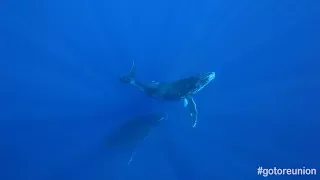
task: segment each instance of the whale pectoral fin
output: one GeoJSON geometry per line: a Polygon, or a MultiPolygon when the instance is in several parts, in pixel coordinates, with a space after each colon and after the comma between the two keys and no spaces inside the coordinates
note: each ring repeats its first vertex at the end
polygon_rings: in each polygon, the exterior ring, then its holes
{"type": "Polygon", "coordinates": [[[193,127],[195,127],[197,123],[197,116],[198,112],[197,111],[196,104],[192,97],[188,98],[185,98],[186,102],[187,100],[187,105],[189,112],[190,115],[192,119],[193,127]]]}
{"type": "Polygon", "coordinates": [[[184,107],[187,107],[188,103],[188,100],[185,98],[183,99],[184,107]]]}
{"type": "Polygon", "coordinates": [[[131,156],[128,162],[128,165],[130,165],[131,161],[132,163],[133,157],[136,153],[136,151],[134,151],[131,156]]]}
{"type": "Polygon", "coordinates": [[[135,81],[134,80],[136,68],[135,67],[135,63],[134,60],[132,66],[128,75],[122,76],[120,78],[120,82],[127,84],[135,84],[135,81]]]}

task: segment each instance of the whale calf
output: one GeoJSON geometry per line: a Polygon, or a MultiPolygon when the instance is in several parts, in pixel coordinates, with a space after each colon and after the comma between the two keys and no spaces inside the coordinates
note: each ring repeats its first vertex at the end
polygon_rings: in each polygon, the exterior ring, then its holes
{"type": "Polygon", "coordinates": [[[183,100],[184,104],[184,107],[188,108],[188,110],[192,120],[193,127],[196,127],[198,113],[196,104],[192,96],[197,93],[212,81],[215,77],[215,72],[200,73],[196,75],[189,77],[170,82],[158,82],[154,81],[150,83],[143,83],[135,79],[135,75],[136,69],[134,61],[132,67],[128,75],[120,77],[120,82],[126,84],[130,84],[136,87],[142,91],[148,96],[161,99],[168,100],[183,100]]]}

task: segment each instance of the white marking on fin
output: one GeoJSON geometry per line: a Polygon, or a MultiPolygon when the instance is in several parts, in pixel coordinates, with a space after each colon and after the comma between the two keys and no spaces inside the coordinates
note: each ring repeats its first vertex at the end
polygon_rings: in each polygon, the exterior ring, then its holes
{"type": "Polygon", "coordinates": [[[185,97],[183,100],[184,102],[184,107],[187,107],[188,103],[188,101],[185,97]]]}
{"type": "Polygon", "coordinates": [[[195,102],[193,98],[188,98],[189,103],[188,107],[189,109],[190,115],[192,119],[193,126],[191,127],[196,127],[197,123],[197,116],[198,112],[197,111],[197,107],[195,102]]]}
{"type": "MultiPolygon", "coordinates": [[[[136,153],[137,147],[136,147],[131,156],[129,162],[128,160],[128,165],[130,165],[131,161],[132,163],[133,158],[136,153]]],[[[145,141],[148,137],[150,135],[147,135],[147,137],[146,135],[142,141],[145,141]]]]}
{"type": "Polygon", "coordinates": [[[130,158],[129,162],[128,160],[128,164],[129,166],[132,161],[133,157],[136,153],[136,151],[134,151],[130,158]]]}
{"type": "Polygon", "coordinates": [[[133,59],[132,66],[130,72],[131,74],[134,70],[135,66],[135,61],[133,59]]]}
{"type": "MultiPolygon", "coordinates": [[[[197,124],[197,117],[193,117],[191,118],[196,118],[196,120],[194,122],[193,126],[191,127],[195,128],[197,124]]],[[[192,114],[191,116],[193,116],[192,114]]]]}

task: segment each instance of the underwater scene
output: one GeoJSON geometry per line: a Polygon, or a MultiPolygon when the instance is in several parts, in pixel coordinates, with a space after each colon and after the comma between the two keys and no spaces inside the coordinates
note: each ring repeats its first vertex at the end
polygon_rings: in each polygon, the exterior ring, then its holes
{"type": "Polygon", "coordinates": [[[320,180],[320,1],[276,0],[261,1],[245,0],[202,0],[198,1],[162,0],[65,0],[45,1],[1,0],[0,6],[0,180],[204,180],[320,180]]]}

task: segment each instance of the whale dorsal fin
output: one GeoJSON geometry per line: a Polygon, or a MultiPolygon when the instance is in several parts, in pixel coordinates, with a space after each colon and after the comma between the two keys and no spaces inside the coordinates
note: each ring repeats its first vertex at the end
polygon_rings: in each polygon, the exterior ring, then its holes
{"type": "Polygon", "coordinates": [[[152,81],[149,85],[148,83],[148,87],[151,88],[158,88],[160,83],[156,81],[152,81]]]}

